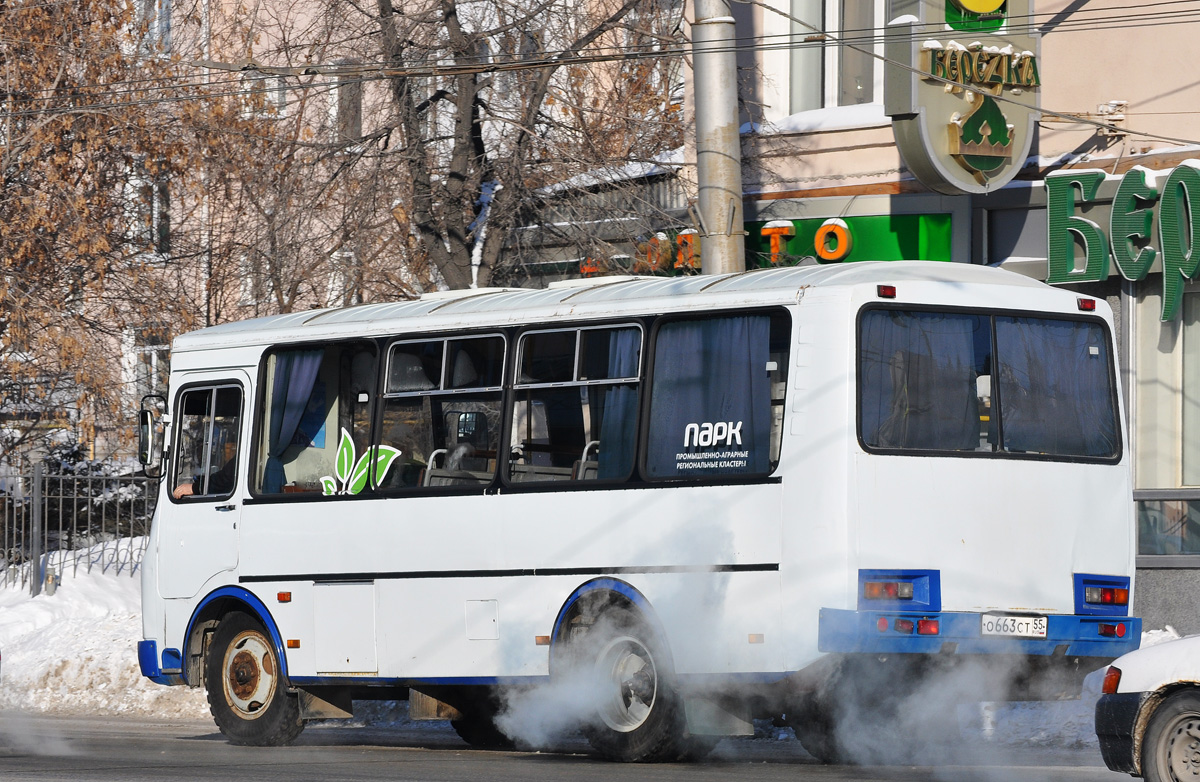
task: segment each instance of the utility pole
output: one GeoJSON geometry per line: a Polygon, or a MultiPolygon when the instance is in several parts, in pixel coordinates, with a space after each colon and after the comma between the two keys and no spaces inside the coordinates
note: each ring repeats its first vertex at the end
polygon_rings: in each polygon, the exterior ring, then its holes
{"type": "Polygon", "coordinates": [[[740,143],[737,96],[736,32],[729,0],[694,0],[695,20],[692,26],[698,189],[698,213],[701,236],[701,270],[703,274],[720,274],[744,271],[745,266],[740,143]]]}

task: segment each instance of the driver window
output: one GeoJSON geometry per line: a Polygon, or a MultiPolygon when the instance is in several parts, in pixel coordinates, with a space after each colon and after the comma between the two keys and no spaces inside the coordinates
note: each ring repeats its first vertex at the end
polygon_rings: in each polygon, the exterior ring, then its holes
{"type": "Polygon", "coordinates": [[[173,498],[179,500],[190,497],[216,499],[229,497],[234,491],[238,458],[242,396],[241,388],[236,386],[189,388],[180,395],[178,402],[178,429],[173,473],[174,479],[173,498]]]}

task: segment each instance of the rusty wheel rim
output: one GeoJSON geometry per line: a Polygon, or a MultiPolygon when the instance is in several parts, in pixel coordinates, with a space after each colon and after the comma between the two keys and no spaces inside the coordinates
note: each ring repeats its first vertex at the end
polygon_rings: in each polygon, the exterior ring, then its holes
{"type": "Polygon", "coordinates": [[[277,686],[277,671],[274,659],[274,652],[266,638],[254,631],[245,631],[236,636],[225,653],[223,669],[224,689],[226,699],[232,709],[243,719],[255,719],[263,713],[271,702],[277,686]]]}

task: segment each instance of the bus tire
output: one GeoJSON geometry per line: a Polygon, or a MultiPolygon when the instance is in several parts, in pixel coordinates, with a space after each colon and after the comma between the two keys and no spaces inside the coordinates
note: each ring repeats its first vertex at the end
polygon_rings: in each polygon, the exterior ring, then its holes
{"type": "Polygon", "coordinates": [[[677,760],[686,748],[682,708],[661,645],[636,614],[623,608],[608,608],[582,638],[573,640],[575,665],[595,695],[595,714],[584,727],[584,734],[595,749],[605,758],[625,762],[677,760]]]}
{"type": "Polygon", "coordinates": [[[1142,744],[1142,775],[1147,782],[1161,782],[1194,777],[1197,771],[1195,746],[1200,742],[1200,692],[1194,689],[1178,691],[1166,698],[1155,711],[1147,726],[1142,744]]]}
{"type": "Polygon", "coordinates": [[[232,612],[221,621],[212,638],[206,662],[206,686],[210,711],[218,727],[232,744],[247,746],[281,746],[291,743],[303,729],[298,696],[288,691],[271,638],[259,621],[246,613],[232,612]]]}

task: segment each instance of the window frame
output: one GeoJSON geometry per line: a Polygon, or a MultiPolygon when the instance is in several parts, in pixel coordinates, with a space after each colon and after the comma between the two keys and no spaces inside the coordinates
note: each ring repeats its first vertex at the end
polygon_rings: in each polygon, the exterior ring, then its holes
{"type": "Polygon", "coordinates": [[[539,325],[518,331],[515,335],[511,366],[511,380],[506,389],[502,427],[502,456],[498,469],[498,474],[503,485],[510,490],[586,490],[606,486],[625,486],[638,480],[645,400],[645,387],[647,380],[647,329],[641,317],[601,322],[569,323],[554,327],[539,325]],[[634,457],[629,470],[623,477],[610,479],[519,481],[511,480],[512,446],[512,430],[519,391],[542,389],[581,388],[599,386],[632,386],[636,391],[635,412],[634,457]],[[594,380],[581,380],[582,340],[584,331],[613,331],[632,328],[637,330],[639,340],[638,373],[636,377],[609,378],[594,380]],[[519,382],[525,351],[526,338],[540,334],[556,334],[574,332],[574,346],[571,381],[557,381],[519,382]]]}
{"type": "MultiPolygon", "coordinates": [[[[374,362],[375,380],[371,398],[368,402],[369,408],[370,434],[367,440],[372,447],[378,444],[374,442],[379,423],[380,400],[383,381],[381,374],[381,339],[373,336],[339,338],[321,341],[283,342],[270,344],[264,348],[258,360],[250,446],[247,452],[248,463],[257,473],[262,448],[265,442],[267,430],[264,425],[267,414],[267,404],[270,390],[267,381],[268,361],[272,356],[285,351],[319,350],[326,351],[331,347],[346,348],[350,346],[371,347],[375,353],[374,362]]],[[[247,504],[287,502],[304,502],[365,499],[372,495],[374,487],[368,484],[370,490],[351,495],[325,495],[318,492],[280,493],[263,493],[252,473],[247,476],[247,504]]]]}
{"type": "MultiPolygon", "coordinates": [[[[636,470],[646,486],[719,485],[779,482],[783,479],[777,474],[783,459],[783,444],[787,431],[787,399],[791,366],[795,348],[795,317],[785,305],[769,305],[760,307],[740,308],[710,312],[682,312],[666,313],[655,318],[644,358],[646,379],[644,385],[640,414],[636,464],[636,470]],[[783,374],[783,395],[780,399],[770,398],[769,414],[773,419],[776,406],[782,408],[780,416],[780,451],[769,453],[767,473],[715,474],[650,478],[646,466],[649,449],[651,402],[655,379],[653,371],[659,333],[663,326],[676,322],[762,315],[771,320],[780,315],[783,319],[786,334],[787,360],[778,368],[783,374]]],[[[770,341],[768,337],[768,357],[770,354],[770,341]]]]}
{"type": "Polygon", "coordinates": [[[380,376],[380,389],[378,396],[379,400],[446,394],[472,394],[490,392],[499,392],[503,394],[508,373],[509,342],[506,334],[499,331],[486,331],[477,333],[447,335],[437,333],[426,338],[412,337],[392,338],[384,340],[386,350],[382,352],[385,357],[380,376]],[[497,337],[502,340],[504,350],[501,362],[502,370],[499,386],[478,386],[466,388],[450,388],[446,384],[449,344],[452,342],[497,337]],[[416,391],[387,391],[387,379],[391,365],[393,350],[396,346],[427,343],[442,342],[441,370],[437,388],[416,391]]]}
{"type": "MultiPolygon", "coordinates": [[[[855,437],[860,448],[866,453],[891,456],[1018,460],[1089,464],[1119,464],[1126,456],[1126,438],[1119,400],[1116,359],[1117,350],[1109,324],[1100,316],[1031,310],[902,303],[871,302],[860,308],[855,319],[855,336],[851,355],[854,365],[855,437]],[[1109,379],[1109,398],[1114,417],[1115,455],[1102,457],[1006,451],[966,451],[880,447],[867,444],[863,435],[862,395],[863,379],[861,354],[864,318],[869,312],[890,311],[981,316],[990,320],[994,378],[997,362],[995,318],[1032,318],[1099,325],[1107,347],[1107,375],[1109,379]]],[[[1002,417],[1004,401],[995,382],[993,386],[993,415],[1002,417]]]]}
{"type": "MultiPolygon", "coordinates": [[[[238,491],[242,469],[248,449],[245,443],[245,418],[248,410],[246,390],[241,382],[232,378],[208,381],[204,380],[184,384],[174,396],[171,448],[168,462],[167,495],[172,504],[187,505],[228,500],[238,491]],[[184,394],[198,390],[208,390],[212,396],[215,411],[215,393],[222,388],[236,388],[239,393],[238,447],[234,459],[234,480],[230,491],[222,494],[191,494],[177,499],[172,491],[183,482],[178,473],[179,464],[177,459],[181,446],[183,418],[182,407],[184,394]]],[[[210,412],[208,428],[205,438],[208,443],[206,454],[207,467],[211,469],[211,440],[214,429],[214,414],[210,412]]]]}
{"type": "Polygon", "coordinates": [[[480,331],[466,332],[430,332],[424,335],[407,334],[378,337],[381,360],[378,377],[378,390],[373,416],[371,445],[375,448],[382,444],[384,418],[388,400],[405,399],[468,397],[483,394],[496,394],[500,412],[496,446],[497,452],[495,471],[490,482],[477,484],[383,487],[376,485],[373,475],[361,496],[381,498],[450,495],[465,495],[487,493],[491,491],[502,468],[500,455],[506,439],[504,429],[507,419],[507,380],[510,374],[511,336],[502,329],[491,327],[480,331]],[[500,385],[450,388],[447,382],[450,343],[489,338],[500,338],[502,346],[500,385]],[[394,347],[401,345],[411,345],[440,342],[442,348],[438,384],[435,388],[413,391],[387,391],[389,375],[394,347]]]}

